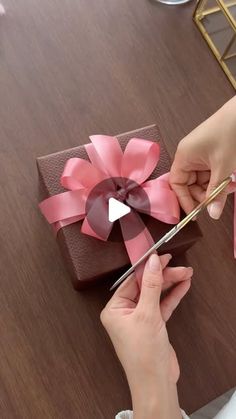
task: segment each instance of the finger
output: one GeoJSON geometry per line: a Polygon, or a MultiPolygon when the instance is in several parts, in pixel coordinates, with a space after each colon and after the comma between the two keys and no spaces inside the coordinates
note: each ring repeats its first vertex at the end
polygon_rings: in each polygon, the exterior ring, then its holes
{"type": "Polygon", "coordinates": [[[180,205],[186,213],[188,213],[192,211],[194,207],[194,201],[190,193],[190,191],[188,185],[189,183],[193,183],[193,179],[190,178],[193,177],[193,173],[186,171],[184,171],[178,163],[174,161],[174,162],[171,168],[170,177],[170,183],[172,188],[176,194],[178,198],[180,205]]]}
{"type": "MultiPolygon", "coordinates": [[[[227,198],[227,190],[225,189],[215,198],[213,202],[211,202],[208,206],[208,212],[211,218],[215,219],[219,219],[221,215],[225,205],[227,198]]],[[[206,196],[209,196],[214,190],[228,175],[223,171],[219,169],[212,169],[212,172],[209,184],[207,189],[206,196]]]]}
{"type": "Polygon", "coordinates": [[[203,201],[205,199],[206,195],[206,189],[201,186],[194,184],[195,185],[191,185],[189,188],[191,195],[193,198],[195,202],[199,203],[203,201]]]}
{"type": "Polygon", "coordinates": [[[206,185],[208,185],[210,178],[210,174],[212,173],[208,170],[202,170],[197,172],[197,179],[196,183],[200,186],[205,186],[205,190],[206,189],[206,185]]]}
{"type": "Polygon", "coordinates": [[[135,275],[131,274],[119,287],[113,295],[109,302],[108,301],[107,307],[111,307],[113,308],[118,306],[121,307],[121,301],[122,301],[124,308],[131,301],[136,303],[140,292],[139,289],[137,281],[135,281],[135,275]]]}
{"type": "Polygon", "coordinates": [[[162,267],[162,270],[164,270],[172,258],[172,255],[170,254],[163,254],[165,255],[161,255],[160,258],[161,263],[162,267]]]}
{"type": "MultiPolygon", "coordinates": [[[[172,255],[170,254],[165,254],[158,257],[160,257],[161,267],[162,265],[162,270],[165,269],[169,262],[172,258],[172,255]]],[[[143,266],[139,265],[137,269],[135,270],[135,274],[137,282],[139,285],[140,288],[141,286],[142,279],[143,273],[143,266]]],[[[157,252],[152,252],[155,253],[157,252]]]]}
{"type": "Polygon", "coordinates": [[[156,254],[152,254],[149,258],[145,266],[143,277],[139,301],[137,305],[137,310],[142,311],[148,314],[152,315],[153,313],[157,314],[158,311],[160,315],[159,305],[160,303],[160,298],[163,280],[162,268],[159,256],[156,254]]]}
{"type": "Polygon", "coordinates": [[[163,274],[164,280],[162,288],[162,292],[167,290],[178,283],[183,281],[188,280],[192,277],[193,273],[193,269],[190,267],[177,267],[171,268],[169,267],[164,270],[163,274]]]}
{"type": "MultiPolygon", "coordinates": [[[[209,172],[199,172],[198,176],[199,178],[196,184],[189,186],[190,192],[194,200],[198,203],[202,202],[206,197],[206,193],[209,183],[209,178],[207,183],[207,176],[209,176],[209,172]],[[202,174],[204,176],[199,176],[202,174]]],[[[227,187],[225,190],[225,194],[227,195],[236,191],[236,182],[231,182],[227,187]]]]}
{"type": "Polygon", "coordinates": [[[177,307],[179,304],[182,298],[185,296],[189,289],[191,285],[191,279],[179,283],[162,301],[160,305],[161,314],[164,321],[167,322],[171,316],[173,312],[177,307]]]}
{"type": "Polygon", "coordinates": [[[184,211],[187,214],[191,212],[194,209],[195,205],[193,197],[192,197],[188,186],[184,184],[178,184],[176,183],[171,185],[178,198],[179,203],[181,207],[184,211]]]}
{"type": "Polygon", "coordinates": [[[232,182],[228,185],[227,190],[226,188],[228,194],[230,194],[236,192],[236,182],[234,181],[232,182]]]}
{"type": "MultiPolygon", "coordinates": [[[[117,298],[122,299],[126,299],[135,302],[137,302],[138,297],[140,292],[137,281],[134,280],[134,273],[127,278],[127,280],[122,283],[116,291],[110,301],[112,303],[113,303],[115,298],[117,302],[117,298]]],[[[165,269],[169,262],[172,258],[171,254],[160,255],[161,266],[162,264],[162,269],[165,269]]]]}

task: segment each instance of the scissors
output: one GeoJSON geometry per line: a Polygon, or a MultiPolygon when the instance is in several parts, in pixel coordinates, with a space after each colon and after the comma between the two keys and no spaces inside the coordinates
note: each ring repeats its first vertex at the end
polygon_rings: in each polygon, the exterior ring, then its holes
{"type": "Polygon", "coordinates": [[[195,217],[205,208],[207,207],[209,203],[215,199],[228,185],[232,181],[232,177],[228,177],[215,189],[212,192],[206,199],[195,208],[182,220],[176,225],[168,232],[157,242],[136,262],[116,281],[110,289],[110,291],[117,287],[120,283],[124,281],[136,268],[138,266],[152,253],[165,243],[172,239],[177,233],[195,217]]]}

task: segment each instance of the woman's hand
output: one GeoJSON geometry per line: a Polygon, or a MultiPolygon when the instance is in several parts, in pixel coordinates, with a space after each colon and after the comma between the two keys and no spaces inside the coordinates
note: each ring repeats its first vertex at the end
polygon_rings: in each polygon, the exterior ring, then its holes
{"type": "Polygon", "coordinates": [[[136,282],[131,275],[119,288],[113,296],[101,314],[101,320],[113,343],[114,347],[126,373],[132,396],[134,413],[136,419],[145,417],[145,419],[156,417],[173,419],[181,417],[176,388],[176,383],[179,377],[179,367],[175,352],[169,341],[166,326],[166,322],[190,287],[193,272],[192,268],[179,267],[175,268],[166,267],[171,257],[167,255],[159,257],[153,253],[147,262],[144,272],[140,292],[136,282]],[[166,290],[172,287],[171,291],[160,301],[161,291],[166,290]]]}
{"type": "MultiPolygon", "coordinates": [[[[173,189],[177,194],[180,204],[187,214],[225,179],[235,171],[236,167],[236,96],[228,102],[217,112],[188,135],[179,143],[171,170],[170,175],[170,182],[173,189]]],[[[227,198],[227,194],[236,190],[236,183],[232,184],[223,192],[209,205],[208,210],[211,217],[215,219],[219,218],[223,210],[227,198]]]]}

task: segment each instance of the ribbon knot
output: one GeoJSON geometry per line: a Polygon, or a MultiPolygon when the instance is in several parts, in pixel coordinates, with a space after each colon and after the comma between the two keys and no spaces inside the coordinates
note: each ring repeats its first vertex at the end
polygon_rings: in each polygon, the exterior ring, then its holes
{"type": "Polygon", "coordinates": [[[113,197],[128,204],[131,208],[131,212],[119,220],[124,241],[131,263],[135,263],[150,247],[154,242],[150,232],[146,227],[139,213],[143,213],[169,224],[175,224],[179,221],[180,209],[176,195],[169,186],[168,173],[151,180],[147,180],[157,165],[160,157],[160,148],[158,143],[141,139],[133,138],[129,141],[123,153],[117,138],[100,135],[90,137],[91,143],[85,146],[90,161],[79,158],[71,158],[66,163],[61,178],[61,184],[67,191],[51,197],[40,203],[40,208],[49,223],[53,225],[56,231],[67,225],[83,220],[81,229],[82,233],[90,235],[101,240],[107,240],[114,224],[108,220],[108,204],[109,198],[113,197]]]}
{"type": "Polygon", "coordinates": [[[122,201],[126,200],[127,195],[128,191],[124,188],[120,188],[117,192],[116,195],[115,193],[117,199],[122,201]]]}

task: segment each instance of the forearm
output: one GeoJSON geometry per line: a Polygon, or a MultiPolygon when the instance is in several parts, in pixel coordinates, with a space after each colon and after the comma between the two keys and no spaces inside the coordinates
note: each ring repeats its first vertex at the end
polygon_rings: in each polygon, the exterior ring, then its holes
{"type": "Polygon", "coordinates": [[[133,409],[134,415],[134,419],[181,419],[182,417],[179,405],[178,399],[177,388],[175,384],[166,381],[161,383],[159,383],[151,389],[141,383],[138,390],[131,391],[132,395],[133,409]]]}
{"type": "MultiPolygon", "coordinates": [[[[232,97],[229,101],[225,103],[221,109],[227,109],[227,112],[236,111],[236,95],[232,97]]],[[[236,116],[234,112],[235,117],[236,119],[236,116]]]]}
{"type": "Polygon", "coordinates": [[[223,105],[215,115],[217,115],[217,117],[221,123],[222,129],[225,136],[224,140],[227,140],[227,138],[232,141],[231,144],[232,146],[235,145],[236,123],[236,94],[235,96],[223,105]]]}

